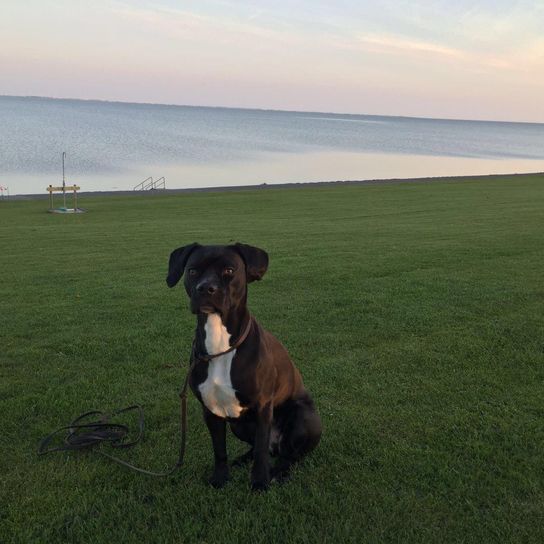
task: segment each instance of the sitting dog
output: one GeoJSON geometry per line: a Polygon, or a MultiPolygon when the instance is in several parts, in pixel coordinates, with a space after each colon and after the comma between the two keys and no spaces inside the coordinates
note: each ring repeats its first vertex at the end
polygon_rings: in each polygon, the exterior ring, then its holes
{"type": "Polygon", "coordinates": [[[285,480],[293,463],[315,448],[321,437],[321,421],[311,398],[305,389],[299,372],[292,363],[284,346],[270,333],[260,326],[247,309],[247,284],[262,278],[268,267],[268,254],[261,249],[240,243],[226,246],[204,246],[194,243],[174,250],[170,255],[167,282],[169,287],[174,287],[185,273],[184,283],[192,313],[198,317],[191,358],[190,387],[203,406],[204,419],[211,435],[214,454],[214,470],[209,482],[216,488],[222,487],[228,480],[226,441],[226,422],[237,437],[250,445],[250,451],[235,460],[235,466],[252,461],[251,486],[253,490],[266,490],[271,480],[285,480]],[[275,467],[270,468],[269,453],[278,458],[275,467]]]}

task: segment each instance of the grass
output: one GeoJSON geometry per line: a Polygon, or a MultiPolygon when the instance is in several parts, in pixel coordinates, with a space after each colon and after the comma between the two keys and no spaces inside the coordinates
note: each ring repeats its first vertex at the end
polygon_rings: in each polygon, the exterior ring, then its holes
{"type": "MultiPolygon", "coordinates": [[[[141,197],[85,197],[88,213],[77,217],[45,214],[46,200],[0,202],[0,355],[1,369],[0,542],[242,542],[542,542],[544,538],[544,282],[544,175],[506,178],[461,179],[453,183],[415,183],[380,186],[344,186],[141,197]],[[139,401],[145,405],[147,430],[146,441],[122,455],[143,467],[160,470],[175,462],[178,439],[178,390],[184,374],[175,364],[181,354],[188,355],[194,325],[182,289],[168,290],[164,282],[170,250],[191,241],[225,243],[239,240],[262,247],[270,252],[271,266],[263,281],[250,286],[250,307],[257,318],[286,344],[323,416],[324,436],[318,449],[295,471],[291,482],[262,494],[251,494],[247,469],[232,470],[232,481],[218,492],[203,483],[211,468],[211,447],[196,399],[190,397],[188,449],[185,466],[171,478],[154,479],[127,471],[92,453],[64,453],[38,458],[35,451],[40,438],[90,408],[112,409],[139,401]]],[[[228,444],[231,457],[245,450],[231,435],[228,444]]]]}

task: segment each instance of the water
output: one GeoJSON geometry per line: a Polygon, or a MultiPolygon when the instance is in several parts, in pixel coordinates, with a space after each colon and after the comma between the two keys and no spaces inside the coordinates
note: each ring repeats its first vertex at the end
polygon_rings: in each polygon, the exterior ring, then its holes
{"type": "Polygon", "coordinates": [[[43,193],[48,184],[57,185],[62,180],[61,151],[67,152],[67,183],[77,183],[85,190],[128,190],[147,177],[166,176],[168,188],[358,179],[526,172],[544,171],[544,124],[538,124],[441,120],[393,117],[134,104],[36,98],[0,97],[0,185],[9,186],[11,194],[43,193]]]}

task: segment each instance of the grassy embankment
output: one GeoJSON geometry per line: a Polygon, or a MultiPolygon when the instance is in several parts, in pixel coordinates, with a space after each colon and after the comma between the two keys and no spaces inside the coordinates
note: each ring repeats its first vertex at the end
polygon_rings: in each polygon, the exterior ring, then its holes
{"type": "MultiPolygon", "coordinates": [[[[90,212],[80,216],[55,216],[45,213],[46,201],[0,201],[1,432],[0,542],[379,542],[542,542],[544,538],[544,281],[544,176],[464,180],[454,183],[335,187],[177,195],[160,197],[87,197],[81,202],[90,212]],[[174,362],[189,350],[194,324],[181,289],[168,290],[164,282],[169,251],[192,240],[204,243],[242,241],[263,247],[270,252],[271,266],[263,281],[250,286],[250,307],[259,320],[287,345],[317,403],[325,426],[321,447],[296,470],[290,483],[257,495],[249,492],[247,469],[232,470],[232,481],[219,492],[202,483],[211,466],[211,447],[195,398],[190,399],[188,451],[185,467],[173,477],[161,480],[135,474],[88,453],[56,454],[40,459],[35,454],[39,438],[93,406],[108,409],[141,401],[146,407],[147,439],[124,457],[142,466],[160,471],[175,460],[178,441],[178,389],[183,374],[174,362]]],[[[229,437],[230,456],[243,452],[244,446],[229,437]]]]}

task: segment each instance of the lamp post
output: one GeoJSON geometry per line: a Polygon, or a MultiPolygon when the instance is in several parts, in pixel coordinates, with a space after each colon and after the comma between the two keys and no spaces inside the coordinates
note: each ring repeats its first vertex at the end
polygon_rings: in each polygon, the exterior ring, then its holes
{"type": "Polygon", "coordinates": [[[65,210],[66,208],[66,201],[65,182],[65,160],[66,152],[63,151],[62,156],[62,161],[63,181],[63,203],[65,210]]]}

